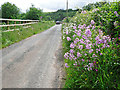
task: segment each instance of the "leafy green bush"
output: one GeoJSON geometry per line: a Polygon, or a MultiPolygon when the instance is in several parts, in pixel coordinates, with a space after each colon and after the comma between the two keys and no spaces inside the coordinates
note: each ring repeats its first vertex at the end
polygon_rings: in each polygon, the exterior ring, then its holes
{"type": "Polygon", "coordinates": [[[120,36],[118,35],[120,32],[120,18],[119,5],[118,5],[120,2],[118,3],[119,2],[115,2],[111,3],[110,4],[108,3],[106,4],[102,7],[97,9],[97,11],[93,10],[92,17],[93,15],[93,20],[96,22],[97,26],[100,26],[106,34],[111,35],[111,37],[116,37],[120,36]]]}

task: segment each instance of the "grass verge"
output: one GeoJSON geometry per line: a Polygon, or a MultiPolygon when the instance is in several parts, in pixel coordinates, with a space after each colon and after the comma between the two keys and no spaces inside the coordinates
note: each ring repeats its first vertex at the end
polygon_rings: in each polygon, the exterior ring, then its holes
{"type": "Polygon", "coordinates": [[[31,36],[39,33],[48,29],[54,25],[55,25],[55,23],[51,21],[47,21],[49,22],[40,22],[36,24],[30,25],[33,27],[29,28],[22,28],[21,26],[20,30],[18,30],[7,32],[2,32],[2,36],[1,37],[2,39],[1,40],[2,44],[0,49],[3,48],[4,48],[10,45],[20,41],[27,38],[31,36]]]}

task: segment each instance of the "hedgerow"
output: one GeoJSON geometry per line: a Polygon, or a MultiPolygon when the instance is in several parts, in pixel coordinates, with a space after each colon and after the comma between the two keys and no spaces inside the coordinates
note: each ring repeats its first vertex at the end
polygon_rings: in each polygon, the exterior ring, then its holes
{"type": "Polygon", "coordinates": [[[105,4],[103,7],[91,10],[92,11],[82,11],[81,14],[78,14],[72,18],[68,24],[67,23],[63,24],[63,46],[65,54],[64,53],[66,71],[67,75],[66,74],[66,79],[65,88],[91,88],[106,89],[113,88],[120,89],[120,63],[119,58],[120,60],[118,49],[120,48],[118,40],[120,39],[119,32],[119,24],[118,26],[119,20],[119,13],[117,7],[118,2],[113,2],[115,3],[105,4]],[[109,28],[109,20],[113,20],[114,27],[112,27],[115,31],[111,30],[111,28],[110,26],[109,28]],[[114,9],[109,9],[108,8],[108,5],[110,8],[114,6],[114,9]],[[114,35],[108,33],[110,31],[114,33],[114,35]],[[108,9],[106,13],[105,13],[105,9],[107,9],[108,9]],[[112,14],[111,15],[110,10],[112,10],[112,14]]]}

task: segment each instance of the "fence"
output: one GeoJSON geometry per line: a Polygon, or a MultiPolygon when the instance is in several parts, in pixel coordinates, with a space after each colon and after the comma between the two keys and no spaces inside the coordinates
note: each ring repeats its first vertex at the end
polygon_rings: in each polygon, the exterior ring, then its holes
{"type": "Polygon", "coordinates": [[[40,21],[38,20],[27,20],[13,19],[6,19],[0,18],[1,23],[2,21],[6,21],[8,23],[5,25],[0,25],[0,27],[7,27],[8,31],[9,29],[9,27],[15,27],[16,29],[16,26],[25,26],[37,23],[40,21]],[[14,24],[10,24],[10,22],[14,22],[14,24]],[[19,22],[19,24],[15,23],[18,22],[19,22]]]}

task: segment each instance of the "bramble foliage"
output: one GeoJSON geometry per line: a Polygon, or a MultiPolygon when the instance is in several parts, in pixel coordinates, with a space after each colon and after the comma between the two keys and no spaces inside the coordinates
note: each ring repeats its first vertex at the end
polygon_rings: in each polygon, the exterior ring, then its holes
{"type": "Polygon", "coordinates": [[[118,24],[120,23],[119,18],[118,5],[117,7],[118,2],[114,2],[109,4],[108,3],[99,8],[96,8],[92,10],[88,11],[82,11],[81,14],[78,14],[72,18],[68,24],[66,22],[63,26],[63,46],[65,54],[64,53],[66,72],[67,72],[66,79],[65,88],[91,88],[106,89],[113,88],[120,89],[120,63],[120,58],[118,50],[120,47],[118,40],[120,40],[120,36],[118,34],[119,30],[119,26],[118,24]],[[115,30],[113,32],[109,26],[110,21],[109,20],[113,21],[114,28],[111,28],[115,30]],[[108,33],[110,32],[110,31],[114,33],[114,36],[108,33]],[[101,21],[105,19],[107,21],[101,21]]]}

